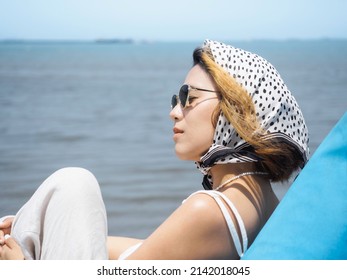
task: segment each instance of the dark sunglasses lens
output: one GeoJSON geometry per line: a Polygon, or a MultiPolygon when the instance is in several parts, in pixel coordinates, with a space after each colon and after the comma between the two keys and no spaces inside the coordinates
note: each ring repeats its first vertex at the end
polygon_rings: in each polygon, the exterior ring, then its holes
{"type": "Polygon", "coordinates": [[[171,101],[171,107],[172,109],[176,107],[177,103],[177,95],[173,95],[171,101]]]}
{"type": "Polygon", "coordinates": [[[188,98],[189,89],[188,85],[183,85],[180,89],[179,94],[179,98],[181,103],[184,109],[185,105],[186,107],[187,96],[188,98]]]}

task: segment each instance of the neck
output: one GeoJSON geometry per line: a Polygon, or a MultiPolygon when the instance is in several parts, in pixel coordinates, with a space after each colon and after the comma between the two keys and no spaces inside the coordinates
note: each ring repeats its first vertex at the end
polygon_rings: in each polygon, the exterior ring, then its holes
{"type": "Polygon", "coordinates": [[[213,166],[210,170],[210,175],[212,176],[213,184],[214,188],[219,186],[224,182],[233,177],[241,174],[245,172],[254,172],[259,171],[256,167],[256,163],[234,163],[230,164],[220,164],[213,166]]]}

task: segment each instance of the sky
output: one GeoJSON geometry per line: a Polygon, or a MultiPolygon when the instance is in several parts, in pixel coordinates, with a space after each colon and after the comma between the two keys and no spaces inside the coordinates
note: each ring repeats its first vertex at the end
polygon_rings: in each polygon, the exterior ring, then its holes
{"type": "Polygon", "coordinates": [[[156,41],[195,41],[209,38],[218,40],[295,39],[347,38],[347,0],[200,0],[138,0],[0,0],[0,39],[78,40],[111,39],[113,38],[156,41]]]}

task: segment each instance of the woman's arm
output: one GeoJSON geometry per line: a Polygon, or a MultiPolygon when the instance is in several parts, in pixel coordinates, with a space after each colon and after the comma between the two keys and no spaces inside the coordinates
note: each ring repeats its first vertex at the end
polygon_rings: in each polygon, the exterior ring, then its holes
{"type": "MultiPolygon", "coordinates": [[[[22,251],[19,245],[15,242],[13,238],[8,238],[8,237],[11,233],[11,229],[14,218],[14,216],[7,216],[0,219],[0,259],[4,260],[5,259],[24,259],[22,251]],[[6,237],[9,239],[5,239],[5,235],[6,237]]],[[[132,246],[141,242],[143,240],[130,238],[109,236],[107,240],[107,244],[109,255],[109,259],[118,259],[121,253],[122,253],[127,249],[132,246]]]]}
{"type": "Polygon", "coordinates": [[[121,237],[112,236],[108,236],[107,241],[107,246],[110,260],[117,260],[122,253],[130,247],[135,245],[141,242],[143,242],[143,240],[131,238],[121,237]]]}
{"type": "Polygon", "coordinates": [[[196,194],[190,198],[183,204],[132,254],[127,259],[162,259],[167,260],[172,259],[176,260],[183,259],[224,259],[228,258],[235,259],[239,258],[236,252],[233,242],[231,241],[228,229],[222,214],[218,206],[212,198],[203,194],[196,194]]]}

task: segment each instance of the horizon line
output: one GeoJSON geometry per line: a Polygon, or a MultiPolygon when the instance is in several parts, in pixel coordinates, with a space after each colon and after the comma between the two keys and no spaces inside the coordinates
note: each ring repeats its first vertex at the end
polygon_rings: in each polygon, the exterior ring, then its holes
{"type": "MultiPolygon", "coordinates": [[[[116,38],[107,38],[85,39],[54,39],[50,38],[42,39],[38,38],[34,39],[20,38],[0,38],[0,43],[25,43],[29,42],[56,43],[83,43],[116,44],[127,44],[150,43],[187,43],[201,41],[201,39],[190,39],[192,40],[184,39],[144,39],[122,38],[116,38]]],[[[277,42],[300,41],[326,41],[335,40],[343,41],[347,40],[347,37],[328,37],[324,37],[310,38],[264,38],[242,39],[223,39],[219,41],[228,42],[249,42],[270,41],[277,42]]]]}

